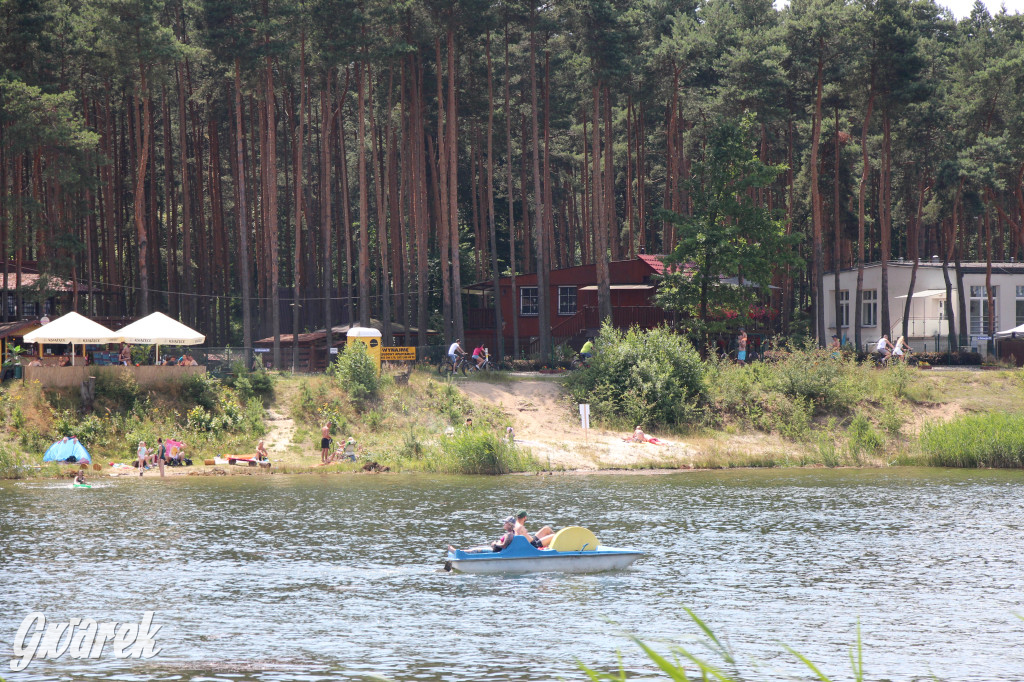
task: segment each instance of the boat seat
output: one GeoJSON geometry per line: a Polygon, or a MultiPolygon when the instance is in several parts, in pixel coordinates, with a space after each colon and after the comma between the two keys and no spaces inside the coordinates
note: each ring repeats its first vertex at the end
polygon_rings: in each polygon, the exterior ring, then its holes
{"type": "Polygon", "coordinates": [[[599,544],[595,535],[589,530],[585,528],[577,526],[569,526],[557,532],[549,546],[550,549],[566,552],[573,551],[595,551],[599,544]]]}

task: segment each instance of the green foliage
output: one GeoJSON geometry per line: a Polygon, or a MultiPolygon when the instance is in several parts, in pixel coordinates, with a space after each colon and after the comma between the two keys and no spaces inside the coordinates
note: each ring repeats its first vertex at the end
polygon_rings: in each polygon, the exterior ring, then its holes
{"type": "Polygon", "coordinates": [[[15,479],[23,477],[25,473],[24,465],[22,461],[22,457],[4,443],[0,443],[0,479],[15,479]]]}
{"type": "Polygon", "coordinates": [[[730,326],[729,315],[736,313],[745,318],[750,305],[756,301],[758,293],[769,285],[774,272],[782,265],[800,263],[794,248],[796,238],[786,234],[784,226],[756,197],[756,190],[769,186],[786,167],[767,165],[760,160],[755,136],[756,122],[751,114],[740,120],[718,120],[705,131],[706,142],[692,167],[692,176],[685,182],[693,209],[686,215],[662,210],[661,217],[675,225],[679,241],[669,260],[685,268],[666,273],[658,295],[659,305],[685,313],[690,328],[702,332],[721,331],[730,326]],[[722,278],[737,278],[734,284],[723,283],[722,278]],[[739,277],[757,287],[740,285],[739,277]]]}
{"type": "Polygon", "coordinates": [[[651,428],[692,424],[701,420],[706,393],[705,367],[696,351],[685,338],[665,328],[644,331],[634,328],[626,332],[618,331],[606,322],[595,342],[595,355],[588,367],[573,373],[567,379],[567,386],[575,402],[591,404],[592,415],[596,418],[619,422],[623,420],[630,425],[641,424],[651,428]]]}
{"type": "Polygon", "coordinates": [[[435,409],[452,425],[461,424],[467,415],[472,414],[472,405],[451,381],[440,383],[431,380],[427,383],[426,390],[428,397],[432,399],[435,409]]]}
{"type": "Polygon", "coordinates": [[[139,365],[145,365],[150,363],[154,358],[154,345],[135,345],[130,347],[130,355],[132,364],[139,365]]]}
{"type": "Polygon", "coordinates": [[[328,369],[328,373],[338,381],[346,391],[355,405],[361,407],[368,400],[376,397],[380,386],[380,380],[376,364],[367,352],[366,347],[361,343],[354,343],[346,346],[328,369]]]}
{"type": "MultiPolygon", "coordinates": [[[[738,657],[734,651],[714,633],[712,629],[690,609],[683,607],[685,611],[697,627],[701,647],[716,656],[722,662],[712,662],[680,645],[670,647],[671,660],[635,636],[629,637],[644,653],[651,662],[650,669],[659,671],[665,678],[679,682],[695,680],[726,682],[743,682],[744,678],[734,671],[739,667],[738,657]]],[[[856,642],[848,654],[853,682],[863,682],[865,678],[862,641],[860,629],[858,624],[856,642]]],[[[626,672],[620,661],[619,670],[615,673],[599,672],[579,662],[579,667],[592,682],[625,682],[630,679],[637,679],[626,672]]],[[[808,668],[808,677],[823,682],[832,682],[814,663],[787,645],[785,650],[808,668]]],[[[643,679],[650,679],[651,675],[645,674],[643,679]]]]}
{"type": "Polygon", "coordinates": [[[1019,468],[1024,466],[1024,414],[992,413],[960,416],[948,422],[924,425],[920,435],[920,448],[929,456],[931,464],[938,466],[961,467],[998,467],[1019,468]]]}
{"type": "Polygon", "coordinates": [[[384,411],[377,409],[372,409],[367,412],[364,417],[364,423],[371,432],[377,432],[381,430],[386,418],[384,411]]]}
{"type": "Polygon", "coordinates": [[[904,423],[904,417],[897,402],[893,400],[889,400],[885,404],[881,415],[879,419],[879,424],[890,438],[898,438],[901,434],[904,423]]]}
{"type": "Polygon", "coordinates": [[[236,360],[231,363],[231,371],[223,380],[224,384],[233,388],[243,400],[247,401],[255,397],[265,402],[273,398],[274,385],[272,376],[264,369],[261,361],[256,362],[252,370],[247,369],[241,360],[236,360]]]}
{"type": "Polygon", "coordinates": [[[883,446],[883,439],[864,414],[859,413],[854,416],[847,430],[848,448],[850,455],[858,461],[862,453],[874,454],[883,446]]]}
{"type": "Polygon", "coordinates": [[[181,383],[181,397],[186,403],[203,407],[207,412],[215,409],[220,387],[219,382],[214,378],[206,374],[191,374],[181,383]]]}
{"type": "Polygon", "coordinates": [[[122,411],[132,411],[143,396],[143,392],[138,385],[133,374],[127,371],[115,371],[113,372],[98,372],[96,378],[95,393],[98,400],[108,403],[108,407],[122,411]]]}
{"type": "Polygon", "coordinates": [[[708,395],[712,408],[708,421],[721,423],[731,418],[759,430],[778,433],[794,440],[804,440],[809,434],[813,416],[818,413],[844,414],[863,393],[857,365],[849,361],[833,357],[831,353],[810,343],[791,346],[777,353],[774,362],[762,362],[740,365],[725,361],[709,360],[708,395]]]}
{"type": "Polygon", "coordinates": [[[490,431],[482,428],[459,428],[454,435],[445,438],[437,451],[431,453],[427,458],[427,465],[430,470],[441,473],[458,474],[503,474],[534,469],[536,465],[528,453],[490,431]]]}

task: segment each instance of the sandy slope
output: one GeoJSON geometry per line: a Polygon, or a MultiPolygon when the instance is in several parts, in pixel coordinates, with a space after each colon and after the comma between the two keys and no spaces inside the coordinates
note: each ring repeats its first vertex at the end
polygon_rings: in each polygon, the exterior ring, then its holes
{"type": "Polygon", "coordinates": [[[513,381],[499,384],[480,382],[460,382],[459,387],[474,401],[483,401],[500,407],[510,418],[516,430],[516,439],[529,449],[541,463],[555,469],[593,469],[615,467],[636,467],[657,463],[661,466],[688,466],[691,460],[691,449],[686,443],[674,441],[662,446],[650,444],[628,443],[621,440],[630,434],[592,428],[587,435],[582,429],[577,407],[564,394],[558,381],[551,379],[513,381]]]}

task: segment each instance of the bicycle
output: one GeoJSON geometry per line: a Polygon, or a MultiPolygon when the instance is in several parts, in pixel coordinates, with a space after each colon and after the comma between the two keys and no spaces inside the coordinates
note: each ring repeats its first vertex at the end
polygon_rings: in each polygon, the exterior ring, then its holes
{"type": "Polygon", "coordinates": [[[461,353],[455,363],[446,355],[439,364],[437,369],[439,374],[443,376],[449,376],[461,372],[465,376],[468,369],[467,365],[472,364],[467,359],[467,355],[461,353]]]}
{"type": "Polygon", "coordinates": [[[591,358],[584,358],[581,354],[577,353],[573,358],[570,364],[570,370],[573,371],[590,367],[591,358]]]}
{"type": "Polygon", "coordinates": [[[497,371],[499,368],[496,362],[491,362],[489,352],[485,350],[483,362],[479,366],[472,362],[467,360],[466,363],[468,371],[497,371]]]}

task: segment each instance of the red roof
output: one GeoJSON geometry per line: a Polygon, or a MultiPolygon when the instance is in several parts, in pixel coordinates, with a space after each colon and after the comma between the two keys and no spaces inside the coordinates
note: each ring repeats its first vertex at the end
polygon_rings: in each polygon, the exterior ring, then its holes
{"type": "Polygon", "coordinates": [[[641,260],[654,270],[657,274],[661,275],[664,274],[665,265],[662,259],[664,256],[660,255],[644,254],[638,254],[637,258],[641,260]]]}

